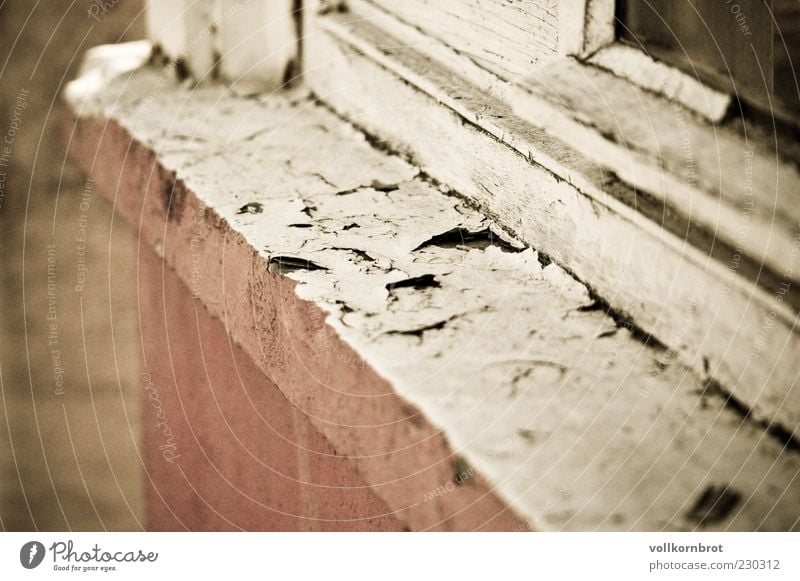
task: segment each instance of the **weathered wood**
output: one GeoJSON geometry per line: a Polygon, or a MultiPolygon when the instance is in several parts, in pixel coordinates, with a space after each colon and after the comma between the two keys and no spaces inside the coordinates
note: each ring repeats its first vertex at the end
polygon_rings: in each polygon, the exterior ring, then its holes
{"type": "Polygon", "coordinates": [[[186,43],[185,35],[184,2],[172,0],[149,0],[147,7],[146,16],[148,35],[155,45],[161,49],[169,57],[175,59],[183,57],[186,43]]]}
{"type": "Polygon", "coordinates": [[[148,35],[164,55],[176,64],[179,77],[190,75],[199,80],[206,80],[211,76],[215,61],[215,37],[213,23],[213,16],[216,0],[150,0],[147,7],[147,17],[148,35]]]}
{"type": "Polygon", "coordinates": [[[616,33],[615,26],[615,16],[616,0],[562,0],[558,5],[558,19],[559,53],[561,55],[583,58],[614,42],[616,33]]]}
{"type": "MultiPolygon", "coordinates": [[[[403,69],[395,71],[527,156],[529,149],[517,146],[520,123],[542,128],[547,132],[536,137],[541,141],[546,133],[600,167],[607,168],[638,190],[664,200],[674,213],[685,216],[677,231],[685,236],[685,221],[703,229],[707,247],[722,242],[748,256],[751,280],[760,275],[762,285],[774,291],[783,280],[798,280],[800,264],[787,264],[786,258],[796,258],[795,239],[800,221],[800,210],[792,201],[792,192],[800,186],[800,175],[794,165],[779,160],[764,139],[745,139],[731,128],[712,126],[698,119],[690,109],[652,94],[614,76],[624,72],[617,66],[641,66],[636,81],[645,83],[647,89],[663,92],[711,117],[720,117],[730,98],[690,83],[683,74],[650,61],[646,67],[624,47],[611,47],[595,56],[602,66],[615,69],[613,74],[566,59],[538,68],[522,88],[504,83],[447,47],[426,42],[426,37],[361,0],[351,0],[352,15],[338,20],[337,32],[347,34],[347,27],[357,32],[348,39],[391,68],[395,62],[403,69]]],[[[559,173],[567,170],[538,157],[534,160],[559,173]]]]}
{"type": "Polygon", "coordinates": [[[700,82],[696,77],[654,60],[641,49],[618,42],[616,37],[617,23],[615,12],[618,4],[615,0],[563,0],[559,5],[559,54],[588,61],[628,80],[643,88],[676,101],[713,122],[719,122],[727,112],[732,100],[730,95],[713,89],[700,82]]]}
{"type": "Polygon", "coordinates": [[[219,27],[220,64],[223,77],[238,91],[245,93],[268,92],[278,89],[299,73],[299,48],[297,23],[301,15],[295,12],[300,3],[293,0],[219,0],[222,14],[219,27]]]}
{"type": "Polygon", "coordinates": [[[655,60],[641,50],[616,42],[598,51],[591,56],[589,62],[614,74],[629,80],[638,86],[678,102],[684,107],[715,123],[722,121],[733,101],[730,94],[721,92],[707,86],[695,78],[675,68],[655,60]]]}
{"type": "Polygon", "coordinates": [[[424,31],[434,39],[439,39],[482,66],[504,78],[511,79],[530,73],[533,65],[555,56],[558,51],[558,2],[554,0],[523,0],[512,2],[501,2],[481,0],[408,0],[401,2],[394,0],[373,0],[373,3],[424,31]]]}
{"type": "MultiPolygon", "coordinates": [[[[368,485],[412,529],[526,527],[498,506],[499,497],[529,524],[546,529],[790,529],[798,527],[800,459],[749,419],[745,421],[710,391],[703,395],[704,381],[665,350],[643,343],[594,305],[587,289],[554,264],[543,265],[537,252],[496,234],[492,222],[419,174],[417,168],[397,156],[376,150],[362,133],[300,93],[255,99],[233,98],[221,87],[194,91],[170,85],[160,92],[154,114],[140,116],[141,97],[160,81],[157,71],[145,70],[103,83],[79,84],[67,94],[77,118],[72,151],[148,243],[161,249],[164,258],[257,364],[333,444],[338,454],[349,456],[368,485]],[[718,520],[699,521],[693,509],[711,486],[729,487],[742,500],[718,520]],[[489,503],[486,511],[468,511],[479,502],[489,503]]],[[[521,170],[517,160],[483,145],[486,134],[461,129],[456,142],[452,127],[462,120],[410,89],[400,90],[391,76],[392,92],[353,118],[369,126],[373,114],[396,119],[394,129],[407,126],[460,164],[461,184],[472,194],[476,172],[491,180],[491,191],[530,204],[553,203],[541,220],[554,222],[557,236],[567,219],[596,220],[592,226],[613,226],[620,217],[593,205],[573,188],[540,170],[521,170]],[[419,106],[436,116],[393,115],[419,106]],[[483,166],[467,160],[466,150],[486,155],[483,166]]],[[[347,88],[371,96],[370,84],[391,83],[386,72],[360,57],[347,57],[330,41],[327,66],[338,81],[352,83],[341,65],[347,62],[354,74],[375,71],[347,88]]],[[[572,230],[580,245],[603,229],[577,227],[572,230]]],[[[429,169],[433,148],[421,150],[422,169],[429,169]]],[[[324,96],[343,106],[333,92],[324,96]]],[[[615,226],[616,235],[633,232],[615,226]]]]}
{"type": "Polygon", "coordinates": [[[174,63],[178,79],[193,77],[195,81],[205,81],[221,75],[236,91],[243,93],[268,92],[280,88],[299,74],[299,42],[300,2],[295,0],[152,0],[147,6],[147,20],[150,37],[164,56],[174,63]]]}
{"type": "Polygon", "coordinates": [[[745,254],[789,284],[800,281],[800,253],[793,250],[800,231],[800,206],[795,197],[800,188],[800,173],[795,165],[783,162],[769,151],[768,144],[745,139],[730,129],[709,125],[679,105],[657,97],[608,73],[569,60],[548,67],[524,82],[531,92],[530,98],[515,101],[515,112],[560,139],[567,145],[610,169],[634,188],[663,198],[669,206],[732,247],[740,247],[745,254]]]}
{"type": "MultiPolygon", "coordinates": [[[[614,172],[624,173],[625,167],[606,168],[592,154],[609,145],[614,152],[614,140],[594,141],[592,151],[567,147],[556,131],[545,131],[531,122],[547,127],[557,107],[526,111],[526,122],[507,104],[521,97],[507,87],[469,82],[441,64],[443,51],[437,48],[435,60],[404,38],[399,40],[350,14],[349,20],[326,18],[307,43],[307,79],[322,100],[394,148],[411,156],[425,171],[474,202],[523,239],[571,270],[617,309],[665,343],[702,375],[718,380],[759,419],[778,422],[790,433],[800,431],[800,400],[796,384],[800,343],[794,325],[797,301],[793,286],[797,273],[786,266],[796,264],[800,238],[787,236],[788,216],[764,237],[766,193],[753,191],[760,203],[746,237],[721,221],[705,232],[694,223],[703,203],[705,220],[726,207],[697,188],[691,196],[690,216],[659,198],[639,193],[620,181],[614,172]],[[757,271],[760,260],[780,269],[769,285],[762,286],[742,274],[746,267],[757,271]],[[736,237],[736,246],[726,248],[715,236],[715,230],[736,237]],[[748,262],[740,247],[764,249],[748,262]]],[[[746,171],[744,163],[735,165],[736,143],[732,135],[722,134],[720,150],[736,167],[746,171]]],[[[688,113],[685,122],[705,149],[710,144],[688,113]]],[[[742,203],[739,188],[726,195],[725,203],[742,203]]],[[[587,140],[596,132],[589,118],[584,118],[587,140]]],[[[630,162],[651,155],[648,150],[627,155],[630,162]]],[[[706,181],[714,172],[727,182],[732,178],[704,167],[706,181]]],[[[783,213],[797,213],[784,198],[783,213]]],[[[659,179],[675,183],[669,172],[662,172],[659,179]]],[[[762,170],[767,162],[760,158],[752,164],[762,170]]],[[[698,158],[708,161],[708,150],[698,153],[698,158]]],[[[792,168],[779,170],[792,179],[792,168]]],[[[588,75],[608,75],[591,68],[588,75]]],[[[757,179],[770,181],[762,171],[757,179]]],[[[676,128],[664,127],[673,136],[676,128]]],[[[628,117],[635,112],[621,108],[628,117]]]]}

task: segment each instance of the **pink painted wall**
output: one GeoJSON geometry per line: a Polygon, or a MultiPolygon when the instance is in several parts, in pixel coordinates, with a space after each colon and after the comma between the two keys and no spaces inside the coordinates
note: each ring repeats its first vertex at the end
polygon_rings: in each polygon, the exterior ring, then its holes
{"type": "Polygon", "coordinates": [[[286,398],[239,347],[231,343],[220,321],[213,318],[171,269],[149,250],[141,249],[138,266],[142,347],[142,410],[143,446],[146,468],[147,527],[151,530],[402,530],[402,525],[365,485],[347,458],[338,456],[330,444],[286,398]]]}

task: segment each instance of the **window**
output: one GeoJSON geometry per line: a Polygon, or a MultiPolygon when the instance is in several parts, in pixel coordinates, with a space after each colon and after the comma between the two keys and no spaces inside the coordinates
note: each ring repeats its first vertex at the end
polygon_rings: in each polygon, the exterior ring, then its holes
{"type": "Polygon", "coordinates": [[[618,35],[621,40],[641,48],[656,58],[680,68],[709,84],[726,91],[736,92],[739,96],[763,107],[773,108],[777,105],[795,111],[800,110],[796,75],[800,58],[800,3],[795,0],[624,0],[618,3],[618,35]]]}

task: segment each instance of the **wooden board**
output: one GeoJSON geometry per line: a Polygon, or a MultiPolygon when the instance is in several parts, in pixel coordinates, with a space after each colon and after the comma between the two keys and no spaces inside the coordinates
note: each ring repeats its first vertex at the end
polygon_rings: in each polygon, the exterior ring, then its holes
{"type": "Polygon", "coordinates": [[[556,55],[558,51],[558,2],[554,0],[519,0],[512,2],[500,2],[488,0],[408,0],[401,2],[393,0],[373,0],[375,4],[408,23],[426,32],[433,39],[442,41],[481,66],[507,79],[516,78],[530,73],[533,66],[556,55]]]}
{"type": "MultiPolygon", "coordinates": [[[[647,197],[619,180],[615,173],[586,154],[570,147],[551,133],[515,115],[506,87],[492,87],[489,80],[472,82],[424,52],[350,15],[350,19],[319,22],[323,29],[307,44],[307,79],[321,100],[395,150],[406,154],[426,172],[472,201],[511,231],[573,272],[614,308],[663,342],[678,356],[710,380],[718,381],[743,406],[764,422],[777,422],[786,433],[799,433],[800,403],[797,385],[799,341],[795,328],[796,296],[792,284],[764,287],[739,273],[743,253],[716,254],[724,244],[656,197],[647,197]]],[[[779,257],[790,264],[797,260],[798,238],[792,238],[787,247],[792,253],[779,257]]]]}
{"type": "MultiPolygon", "coordinates": [[[[232,97],[224,87],[196,90],[161,84],[159,72],[147,69],[105,80],[87,70],[95,82],[73,84],[67,94],[77,121],[69,128],[71,152],[126,218],[138,226],[142,240],[153,247],[299,411],[320,430],[402,522],[414,529],[538,528],[560,530],[719,530],[792,529],[797,527],[799,454],[711,393],[703,393],[704,380],[663,349],[643,341],[594,306],[587,288],[533,250],[495,231],[493,222],[399,157],[303,93],[247,99],[232,97]],[[152,93],[153,85],[162,87],[145,116],[141,97],[152,93]],[[710,511],[716,498],[724,498],[725,510],[710,511]]],[[[591,210],[578,204],[567,185],[561,192],[564,204],[591,210]]],[[[105,62],[99,70],[119,70],[105,62]]]]}

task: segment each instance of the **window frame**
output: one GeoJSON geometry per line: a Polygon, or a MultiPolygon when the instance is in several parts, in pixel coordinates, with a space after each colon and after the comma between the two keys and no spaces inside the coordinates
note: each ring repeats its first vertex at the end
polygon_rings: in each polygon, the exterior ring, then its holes
{"type": "Polygon", "coordinates": [[[563,54],[602,68],[643,88],[680,103],[711,122],[720,122],[734,105],[738,111],[751,111],[754,117],[770,116],[780,124],[796,131],[800,129],[800,115],[776,98],[767,103],[756,97],[745,87],[736,87],[736,91],[721,79],[717,82],[712,76],[691,74],[675,65],[652,56],[646,51],[619,37],[619,0],[564,0],[564,17],[559,32],[561,36],[560,45],[563,54]]]}

